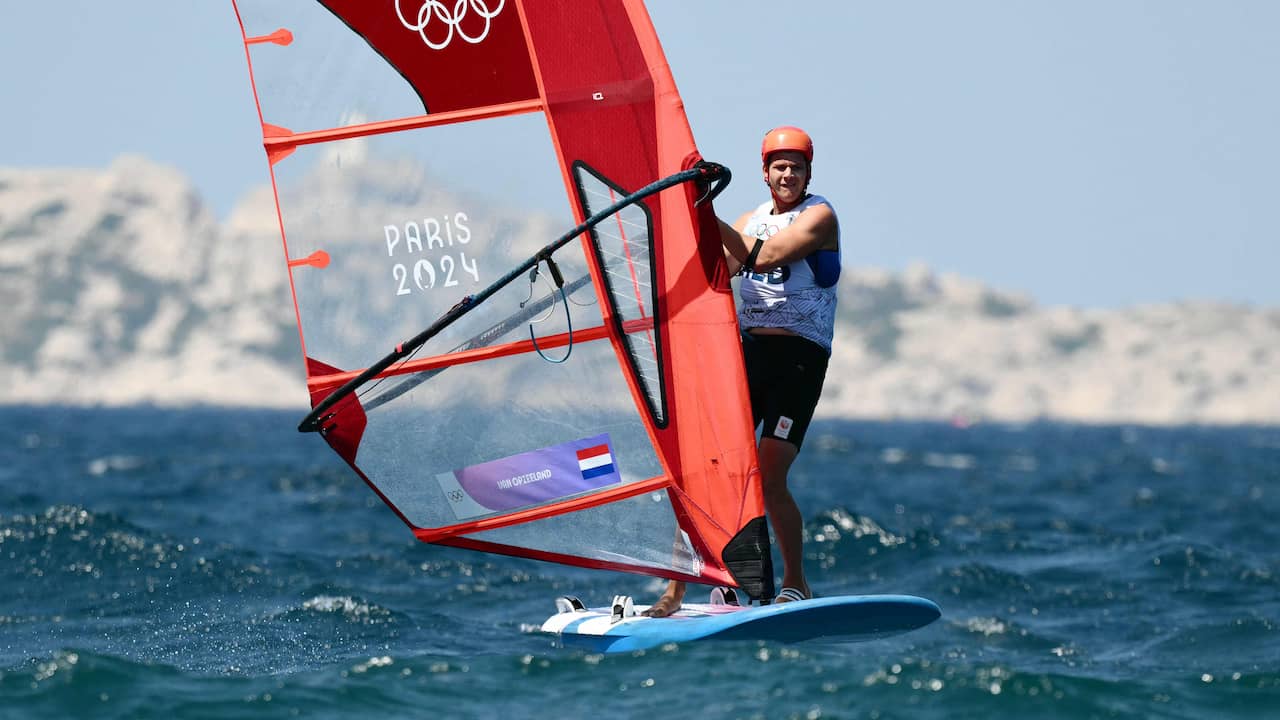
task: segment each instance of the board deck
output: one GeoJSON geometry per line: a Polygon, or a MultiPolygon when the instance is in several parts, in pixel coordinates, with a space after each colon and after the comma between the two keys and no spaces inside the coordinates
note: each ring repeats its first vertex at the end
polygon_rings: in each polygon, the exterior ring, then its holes
{"type": "Polygon", "coordinates": [[[594,608],[557,613],[543,623],[541,630],[558,636],[564,646],[608,653],[642,650],[666,644],[708,639],[727,640],[760,640],[790,643],[819,639],[842,642],[862,642],[904,633],[927,625],[941,616],[941,609],[930,600],[909,595],[860,595],[827,597],[763,606],[746,606],[685,603],[680,611],[667,618],[648,618],[638,614],[649,606],[635,605],[636,616],[614,620],[612,608],[594,608]]]}

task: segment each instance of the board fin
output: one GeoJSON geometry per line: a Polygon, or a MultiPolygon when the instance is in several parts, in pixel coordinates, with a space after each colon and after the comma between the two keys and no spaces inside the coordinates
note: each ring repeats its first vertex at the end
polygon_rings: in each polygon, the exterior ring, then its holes
{"type": "Polygon", "coordinates": [[[767,524],[764,516],[759,516],[749,521],[741,529],[727,544],[722,552],[722,560],[739,585],[747,594],[750,599],[771,599],[774,594],[773,571],[767,524]]]}

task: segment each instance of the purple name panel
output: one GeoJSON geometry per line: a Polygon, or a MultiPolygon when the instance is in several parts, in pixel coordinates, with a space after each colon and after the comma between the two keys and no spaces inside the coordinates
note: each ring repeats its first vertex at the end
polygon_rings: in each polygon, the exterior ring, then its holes
{"type": "Polygon", "coordinates": [[[515,455],[444,473],[437,474],[436,478],[456,518],[462,520],[541,504],[621,482],[613,449],[607,433],[515,455]]]}

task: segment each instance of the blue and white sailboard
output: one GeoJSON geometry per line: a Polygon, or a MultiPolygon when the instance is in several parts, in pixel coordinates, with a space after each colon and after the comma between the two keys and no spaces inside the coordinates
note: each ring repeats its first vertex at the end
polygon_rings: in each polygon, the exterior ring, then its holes
{"type": "Polygon", "coordinates": [[[613,653],[643,650],[667,644],[706,640],[758,640],[787,643],[820,640],[843,643],[862,642],[893,636],[923,627],[942,616],[939,607],[927,599],[906,595],[859,595],[829,597],[760,606],[685,603],[679,611],[669,617],[651,618],[640,615],[647,606],[634,606],[634,616],[629,609],[616,607],[581,609],[564,606],[541,626],[541,631],[556,635],[564,646],[596,652],[613,653]]]}

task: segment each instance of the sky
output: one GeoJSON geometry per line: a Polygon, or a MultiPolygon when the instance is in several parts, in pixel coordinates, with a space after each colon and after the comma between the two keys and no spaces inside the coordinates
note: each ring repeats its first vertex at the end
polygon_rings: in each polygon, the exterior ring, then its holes
{"type": "MultiPolygon", "coordinates": [[[[949,0],[816,2],[799,4],[759,0],[649,0],[649,11],[662,40],[702,155],[733,168],[736,179],[716,205],[727,220],[768,198],[759,178],[759,140],[769,127],[793,123],[811,132],[816,146],[812,190],[828,197],[838,211],[846,264],[901,270],[919,264],[1029,296],[1042,304],[1105,308],[1195,299],[1280,307],[1280,102],[1274,75],[1280,64],[1280,3],[1272,0],[949,0]]],[[[131,0],[125,3],[68,0],[6,5],[0,31],[0,167],[105,167],[121,153],[138,153],[183,171],[219,216],[225,216],[246,192],[269,181],[238,26],[229,0],[131,0]]]]}

